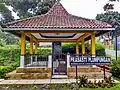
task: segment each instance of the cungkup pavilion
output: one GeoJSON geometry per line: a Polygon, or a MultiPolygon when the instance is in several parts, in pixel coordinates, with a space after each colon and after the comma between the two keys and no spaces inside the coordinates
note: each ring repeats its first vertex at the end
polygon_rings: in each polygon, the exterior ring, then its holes
{"type": "MultiPolygon", "coordinates": [[[[61,44],[63,42],[76,42],[76,55],[79,55],[79,42],[81,42],[82,52],[82,56],[86,55],[85,54],[85,41],[90,40],[91,42],[91,56],[96,56],[95,43],[95,37],[99,36],[114,29],[110,24],[103,22],[91,19],[88,19],[73,15],[67,12],[66,10],[59,1],[56,1],[56,2],[50,10],[45,14],[40,15],[12,22],[8,23],[2,30],[9,32],[18,36],[21,38],[21,49],[20,62],[20,66],[21,67],[17,68],[16,73],[20,73],[24,74],[20,77],[25,78],[27,78],[26,75],[31,76],[28,78],[50,78],[56,75],[65,75],[70,78],[74,76],[75,76],[75,67],[70,66],[70,60],[71,54],[64,54],[62,53],[61,44]],[[42,57],[38,54],[38,47],[40,42],[52,42],[52,54],[48,55],[43,61],[42,57]],[[30,51],[29,55],[26,55],[26,41],[30,41],[30,51]],[[34,73],[37,73],[35,77],[34,73]]],[[[89,73],[90,72],[100,72],[100,70],[97,66],[93,65],[89,65],[85,66],[79,66],[78,68],[78,72],[82,72],[85,71],[89,73]]]]}

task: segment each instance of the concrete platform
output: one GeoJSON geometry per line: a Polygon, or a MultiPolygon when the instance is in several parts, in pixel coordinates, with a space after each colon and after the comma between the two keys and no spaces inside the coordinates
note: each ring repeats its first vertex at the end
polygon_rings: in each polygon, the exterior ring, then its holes
{"type": "Polygon", "coordinates": [[[52,79],[67,79],[69,77],[66,75],[52,75],[52,79]]]}
{"type": "MultiPolygon", "coordinates": [[[[38,80],[0,80],[0,85],[10,85],[15,84],[13,85],[17,84],[15,85],[27,84],[25,85],[29,84],[33,84],[37,85],[44,84],[62,84],[69,83],[76,82],[76,79],[42,79],[38,80]]],[[[97,82],[102,80],[104,79],[96,79],[96,80],[97,82]]],[[[116,83],[120,83],[119,81],[115,80],[116,83]]],[[[90,79],[88,80],[94,81],[95,79],[90,79]]]]}

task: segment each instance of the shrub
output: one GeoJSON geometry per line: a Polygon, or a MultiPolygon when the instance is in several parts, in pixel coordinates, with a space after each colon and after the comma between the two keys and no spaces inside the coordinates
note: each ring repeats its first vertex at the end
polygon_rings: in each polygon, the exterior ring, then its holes
{"type": "MultiPolygon", "coordinates": [[[[69,52],[71,54],[75,54],[76,50],[75,47],[76,49],[76,44],[74,43],[63,43],[62,46],[62,52],[64,53],[68,53],[69,52]]],[[[96,55],[99,56],[106,56],[105,53],[105,46],[101,43],[98,41],[96,41],[96,55]]],[[[87,41],[85,44],[85,48],[86,54],[92,55],[91,54],[91,46],[87,41]]],[[[81,53],[82,52],[81,47],[81,43],[79,43],[79,52],[81,53]]]]}
{"type": "Polygon", "coordinates": [[[120,58],[119,56],[118,60],[112,60],[111,68],[110,72],[111,70],[112,76],[119,78],[120,78],[120,58]]]}
{"type": "Polygon", "coordinates": [[[79,87],[87,87],[88,79],[88,77],[84,75],[81,77],[79,75],[78,79],[77,84],[78,82],[79,87]]]}
{"type": "Polygon", "coordinates": [[[19,66],[18,62],[14,63],[13,65],[9,66],[0,66],[0,78],[4,78],[6,73],[7,73],[15,69],[17,69],[15,68],[19,66]]]}
{"type": "Polygon", "coordinates": [[[99,56],[106,56],[105,50],[105,46],[99,41],[96,41],[96,55],[99,56]]]}
{"type": "Polygon", "coordinates": [[[88,82],[88,78],[84,75],[82,76],[81,76],[78,78],[77,83],[71,83],[70,86],[71,89],[76,88],[74,87],[81,88],[109,88],[115,86],[115,82],[110,78],[112,77],[106,78],[104,80],[96,82],[98,81],[94,80],[92,83],[90,80],[88,82]]]}

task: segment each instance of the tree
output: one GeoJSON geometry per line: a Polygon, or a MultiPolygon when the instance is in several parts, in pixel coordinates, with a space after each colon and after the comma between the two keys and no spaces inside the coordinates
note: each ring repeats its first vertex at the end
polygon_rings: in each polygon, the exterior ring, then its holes
{"type": "Polygon", "coordinates": [[[11,11],[4,5],[6,4],[0,3],[0,14],[2,15],[1,18],[2,18],[0,22],[0,25],[4,25],[6,23],[14,20],[14,18],[11,13],[11,11]]]}
{"type": "Polygon", "coordinates": [[[17,13],[20,18],[25,18],[30,17],[36,15],[44,14],[52,7],[56,0],[3,0],[1,1],[7,5],[12,6],[14,11],[17,13]]]}
{"type": "Polygon", "coordinates": [[[108,12],[100,14],[97,14],[96,19],[101,21],[106,22],[110,24],[114,27],[118,25],[119,25],[120,21],[120,13],[111,11],[108,12]]]}
{"type": "Polygon", "coordinates": [[[114,4],[111,4],[111,2],[119,2],[119,0],[108,0],[108,3],[105,4],[103,8],[105,12],[106,11],[113,10],[114,8],[114,4]]]}
{"type": "MultiPolygon", "coordinates": [[[[100,14],[97,14],[96,19],[101,21],[106,22],[110,24],[115,28],[116,28],[116,34],[119,35],[120,35],[120,13],[111,11],[108,12],[100,14]]],[[[115,35],[115,31],[111,31],[111,35],[114,36],[115,35]]]]}
{"type": "Polygon", "coordinates": [[[20,41],[17,40],[19,39],[17,38],[13,35],[9,33],[5,32],[1,32],[0,30],[0,43],[1,41],[0,45],[5,44],[9,45],[12,44],[16,44],[20,41]]]}

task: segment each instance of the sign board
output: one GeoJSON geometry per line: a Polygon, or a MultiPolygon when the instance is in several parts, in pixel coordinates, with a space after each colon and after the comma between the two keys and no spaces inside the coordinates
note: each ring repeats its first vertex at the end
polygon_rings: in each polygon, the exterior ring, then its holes
{"type": "Polygon", "coordinates": [[[94,57],[90,56],[76,56],[72,55],[74,56],[70,56],[70,64],[71,66],[82,65],[109,65],[110,63],[110,58],[108,57],[102,57],[98,56],[94,57]]]}

